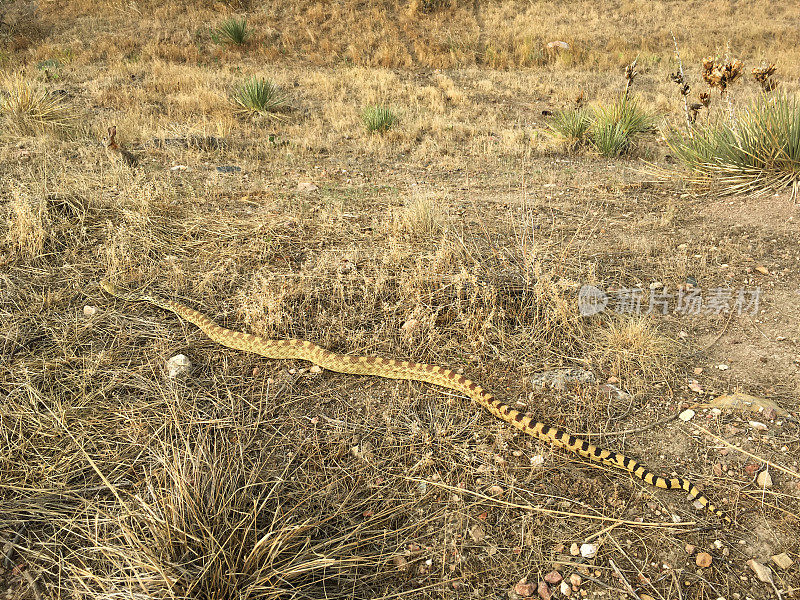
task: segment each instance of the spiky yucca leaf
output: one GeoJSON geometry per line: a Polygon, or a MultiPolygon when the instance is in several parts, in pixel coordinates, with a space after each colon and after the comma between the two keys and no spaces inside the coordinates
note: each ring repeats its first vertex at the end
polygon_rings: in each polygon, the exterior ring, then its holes
{"type": "Polygon", "coordinates": [[[626,96],[606,107],[602,107],[597,110],[595,120],[591,127],[590,136],[592,144],[602,155],[611,157],[620,155],[629,151],[633,144],[634,137],[652,127],[653,118],[639,107],[636,97],[626,96]]]}
{"type": "Polygon", "coordinates": [[[257,114],[277,118],[277,113],[286,108],[286,95],[278,86],[266,79],[253,77],[234,88],[232,96],[233,101],[238,105],[240,112],[248,114],[257,114]]]}
{"type": "Polygon", "coordinates": [[[243,45],[251,35],[247,28],[247,18],[238,19],[231,17],[220,24],[212,33],[212,40],[216,43],[243,45]]]}
{"type": "Polygon", "coordinates": [[[393,127],[398,120],[397,116],[388,107],[382,106],[374,105],[366,107],[362,114],[362,119],[366,128],[369,133],[384,133],[393,127]]]}
{"type": "Polygon", "coordinates": [[[548,123],[548,126],[556,137],[560,138],[569,149],[574,149],[585,143],[588,131],[592,122],[592,116],[591,112],[585,109],[566,109],[557,111],[548,123]]]}
{"type": "Polygon", "coordinates": [[[796,99],[786,95],[772,96],[762,95],[738,114],[733,122],[721,121],[696,130],[692,137],[684,137],[675,131],[665,132],[664,136],[669,146],[681,163],[689,169],[689,181],[707,188],[717,194],[723,195],[741,193],[763,194],[789,187],[796,198],[800,184],[800,105],[796,99]]]}

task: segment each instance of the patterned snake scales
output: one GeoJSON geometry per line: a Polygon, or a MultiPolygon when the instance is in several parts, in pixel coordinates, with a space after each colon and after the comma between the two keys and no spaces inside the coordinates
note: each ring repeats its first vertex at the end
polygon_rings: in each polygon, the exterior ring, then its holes
{"type": "Polygon", "coordinates": [[[270,359],[299,359],[308,361],[328,370],[340,373],[425,382],[460,392],[469,397],[496,417],[508,423],[521,431],[556,447],[562,448],[584,458],[629,472],[649,484],[662,489],[682,489],[709,511],[730,523],[730,518],[713,504],[693,483],[681,477],[665,478],[654,474],[637,461],[623,454],[601,449],[560,429],[534,420],[496,398],[476,383],[449,369],[434,365],[369,356],[358,356],[337,354],[305,340],[294,339],[272,340],[220,327],[205,315],[177,302],[145,294],[130,293],[107,281],[101,281],[101,287],[108,293],[120,299],[133,302],[142,301],[172,312],[198,327],[212,340],[228,348],[257,354],[270,359]]]}

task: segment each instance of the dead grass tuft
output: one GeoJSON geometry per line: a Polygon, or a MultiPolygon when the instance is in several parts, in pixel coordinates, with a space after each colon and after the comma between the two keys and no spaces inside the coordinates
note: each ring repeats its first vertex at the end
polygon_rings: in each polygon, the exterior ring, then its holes
{"type": "Polygon", "coordinates": [[[651,387],[654,383],[672,380],[680,363],[681,351],[678,343],[661,333],[651,318],[646,315],[632,318],[612,319],[603,324],[598,330],[593,353],[593,361],[604,373],[617,378],[629,389],[639,390],[651,387]]]}
{"type": "Polygon", "coordinates": [[[19,136],[40,134],[46,131],[64,131],[76,123],[77,112],[59,95],[48,90],[43,86],[27,77],[20,72],[5,72],[0,79],[0,111],[6,130],[19,136]]]}

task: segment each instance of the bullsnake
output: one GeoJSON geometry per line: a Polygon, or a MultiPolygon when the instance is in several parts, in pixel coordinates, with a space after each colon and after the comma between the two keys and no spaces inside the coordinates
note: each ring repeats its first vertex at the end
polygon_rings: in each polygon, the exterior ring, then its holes
{"type": "Polygon", "coordinates": [[[273,340],[221,327],[205,315],[178,302],[146,294],[128,292],[105,280],[100,285],[106,292],[122,300],[133,302],[147,302],[168,311],[195,325],[212,340],[227,348],[253,353],[271,359],[298,359],[308,361],[325,369],[339,373],[424,382],[457,391],[469,397],[492,414],[523,432],[555,447],[561,448],[587,459],[629,472],[649,484],[661,489],[683,489],[694,500],[729,524],[731,519],[713,504],[693,483],[682,477],[664,478],[653,473],[637,461],[623,454],[599,448],[560,429],[535,420],[506,404],[463,375],[441,366],[370,356],[361,356],[337,354],[306,340],[294,339],[273,340]]]}

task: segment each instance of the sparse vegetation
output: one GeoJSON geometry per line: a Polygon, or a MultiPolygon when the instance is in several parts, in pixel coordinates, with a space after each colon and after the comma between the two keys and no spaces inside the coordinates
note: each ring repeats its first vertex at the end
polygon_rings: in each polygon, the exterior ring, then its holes
{"type": "Polygon", "coordinates": [[[671,132],[665,136],[670,147],[685,167],[690,170],[689,181],[722,194],[749,193],[765,193],[788,187],[797,196],[800,179],[800,106],[796,99],[785,95],[775,96],[764,95],[755,100],[746,110],[740,111],[733,122],[723,120],[699,129],[689,138],[671,132]]]}
{"type": "Polygon", "coordinates": [[[362,120],[366,129],[370,133],[386,133],[397,123],[398,119],[395,113],[389,107],[378,105],[372,105],[365,108],[362,113],[362,120]]]}
{"type": "Polygon", "coordinates": [[[215,43],[227,44],[231,44],[240,46],[246,43],[250,36],[250,32],[247,27],[247,19],[243,17],[240,20],[235,17],[231,17],[222,22],[217,28],[212,31],[212,38],[215,43]]]}
{"type": "Polygon", "coordinates": [[[236,86],[232,94],[233,99],[241,113],[276,118],[280,116],[280,112],[286,110],[286,95],[279,87],[268,80],[261,78],[253,77],[236,86]]]}
{"type": "MultiPolygon", "coordinates": [[[[775,553],[797,557],[800,506],[792,462],[798,454],[796,273],[800,270],[800,221],[787,193],[722,199],[684,194],[671,161],[679,155],[655,136],[624,138],[624,113],[609,116],[609,145],[671,171],[668,183],[654,182],[638,161],[599,160],[595,152],[553,154],[544,113],[569,105],[585,112],[563,130],[590,151],[597,103],[608,104],[622,93],[621,67],[640,57],[627,76],[640,111],[678,127],[684,119],[670,75],[669,27],[678,32],[688,77],[698,84],[700,61],[727,38],[749,70],[731,87],[738,111],[761,91],[749,69],[765,56],[780,66],[781,91],[789,102],[800,88],[794,37],[800,6],[743,0],[730,12],[715,4],[633,0],[607,11],[596,2],[448,2],[294,0],[290,2],[39,2],[0,2],[0,67],[40,90],[56,91],[75,127],[0,117],[0,545],[0,593],[12,600],[176,600],[505,598],[537,596],[537,582],[557,564],[564,579],[591,569],[571,597],[712,598],[765,598],[776,593],[745,565],[750,556],[767,563],[775,553]],[[660,474],[687,475],[738,522],[729,529],[677,493],[658,490],[616,469],[581,461],[507,425],[459,394],[419,383],[320,372],[305,361],[269,359],[219,346],[170,312],[109,297],[96,283],[102,279],[179,300],[229,328],[274,339],[308,339],[335,352],[438,364],[469,377],[511,405],[558,428],[641,461],[660,474]],[[764,289],[757,317],[718,312],[635,314],[620,290],[649,289],[675,302],[701,287],[704,300],[713,287],[764,289]],[[703,407],[732,388],[774,400],[787,417],[703,407]],[[230,10],[247,11],[248,51],[211,43],[209,33],[230,10]],[[138,169],[113,168],[101,135],[115,125],[141,163],[138,169]],[[535,387],[536,375],[557,369],[590,371],[598,381],[563,390],[535,387]],[[365,134],[362,108],[376,102],[402,118],[385,136],[365,134]],[[577,298],[585,283],[608,295],[604,312],[588,317],[578,311],[577,298]],[[171,378],[167,364],[179,352],[192,361],[185,378],[171,378]],[[769,461],[773,488],[753,485],[753,467],[769,461]],[[568,554],[587,540],[601,547],[593,559],[568,554]],[[715,555],[700,573],[690,545],[715,555]],[[669,418],[698,403],[698,413],[690,423],[669,418]],[[253,93],[234,99],[249,81],[253,93]]],[[[703,104],[701,126],[727,115],[717,93],[701,84],[688,99],[703,104]]],[[[786,598],[800,586],[796,564],[771,573],[786,598]]]]}

